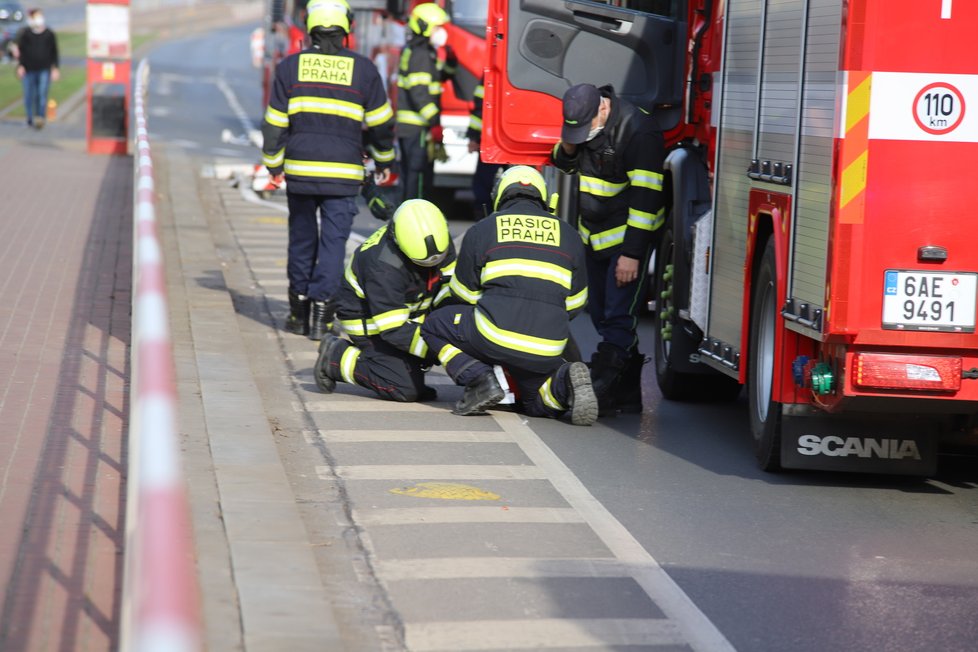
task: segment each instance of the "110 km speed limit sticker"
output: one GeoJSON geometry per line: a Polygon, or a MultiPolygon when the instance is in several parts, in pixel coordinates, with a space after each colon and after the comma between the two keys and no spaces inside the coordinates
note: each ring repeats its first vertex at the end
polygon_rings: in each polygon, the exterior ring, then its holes
{"type": "MultiPolygon", "coordinates": [[[[880,140],[978,143],[978,75],[943,73],[917,73],[873,72],[867,83],[870,88],[869,131],[869,140],[880,140]]],[[[846,106],[846,110],[859,110],[858,104],[852,107],[846,106]]]]}
{"type": "Polygon", "coordinates": [[[960,125],[965,115],[965,102],[963,94],[954,85],[944,82],[936,82],[927,85],[918,92],[913,103],[913,116],[918,126],[927,133],[935,135],[942,135],[950,133],[960,125]]]}

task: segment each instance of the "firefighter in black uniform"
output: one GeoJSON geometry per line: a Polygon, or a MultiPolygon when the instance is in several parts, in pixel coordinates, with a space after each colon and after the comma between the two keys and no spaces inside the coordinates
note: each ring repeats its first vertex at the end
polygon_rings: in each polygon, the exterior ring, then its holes
{"type": "Polygon", "coordinates": [[[290,312],[285,329],[318,340],[331,328],[336,296],[342,277],[346,244],[357,209],[355,199],[364,180],[363,150],[375,160],[381,182],[388,180],[395,157],[393,146],[394,119],[377,67],[367,58],[343,47],[343,41],[350,30],[348,13],[334,4],[315,8],[309,13],[307,24],[312,46],[283,60],[276,68],[274,84],[262,127],[264,141],[263,162],[274,176],[284,171],[289,209],[288,275],[290,312]],[[322,225],[317,227],[317,211],[322,225]]]}
{"type": "Polygon", "coordinates": [[[615,411],[641,411],[641,370],[646,358],[638,351],[637,319],[639,307],[645,299],[648,260],[661,235],[664,216],[662,195],[664,150],[663,139],[657,123],[647,112],[617,96],[611,86],[598,87],[581,83],[567,90],[563,99],[563,123],[561,141],[553,148],[552,161],[565,172],[580,174],[579,217],[578,229],[587,246],[590,317],[602,340],[591,360],[592,381],[603,415],[615,411]]]}
{"type": "Polygon", "coordinates": [[[424,367],[436,362],[420,334],[420,323],[433,305],[448,295],[447,283],[455,264],[455,253],[445,218],[436,206],[424,200],[408,200],[397,209],[391,223],[380,228],[358,247],[346,269],[337,315],[341,327],[350,336],[350,341],[328,334],[321,340],[315,370],[316,385],[324,392],[331,393],[339,380],[372,389],[381,398],[404,402],[436,399],[435,389],[424,386],[424,367]]]}
{"type": "Polygon", "coordinates": [[[445,45],[447,34],[443,26],[450,21],[444,9],[433,3],[428,2],[417,5],[408,18],[409,37],[400,57],[397,79],[397,134],[401,155],[401,178],[404,199],[418,198],[431,199],[433,186],[435,150],[442,147],[443,131],[440,123],[441,111],[442,82],[453,78],[458,62],[450,49],[443,63],[437,56],[437,49],[445,45]]]}
{"type": "Polygon", "coordinates": [[[474,105],[470,115],[469,123],[466,134],[468,141],[468,151],[478,154],[478,162],[472,179],[473,203],[473,216],[475,220],[484,219],[491,211],[491,195],[497,173],[502,169],[503,165],[484,162],[481,157],[480,149],[483,126],[484,78],[476,87],[474,93],[474,105]]]}
{"type": "Polygon", "coordinates": [[[563,354],[569,338],[569,320],[585,307],[588,295],[584,249],[578,234],[570,225],[553,217],[546,208],[548,195],[542,176],[530,166],[515,166],[502,174],[494,193],[494,213],[471,227],[464,237],[449,288],[460,305],[447,305],[432,312],[422,326],[423,337],[455,382],[466,387],[453,412],[460,415],[480,414],[505,396],[492,367],[499,364],[516,381],[521,411],[532,416],[558,417],[569,410],[573,424],[590,425],[597,417],[598,406],[585,363],[564,361],[563,354]]]}

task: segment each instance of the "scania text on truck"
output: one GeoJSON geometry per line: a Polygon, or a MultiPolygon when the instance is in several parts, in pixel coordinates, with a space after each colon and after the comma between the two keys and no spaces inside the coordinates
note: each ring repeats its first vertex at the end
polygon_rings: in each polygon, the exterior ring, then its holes
{"type": "Polygon", "coordinates": [[[733,396],[746,384],[753,448],[762,469],[801,468],[921,475],[933,474],[940,443],[973,432],[978,411],[978,336],[975,332],[978,250],[973,244],[972,213],[978,205],[978,65],[972,32],[978,21],[978,4],[961,0],[618,0],[607,3],[584,0],[491,0],[487,37],[491,46],[485,94],[483,157],[494,162],[542,164],[559,136],[562,94],[572,83],[612,84],[618,93],[652,112],[667,136],[666,191],[671,203],[655,266],[655,377],[666,399],[733,396]]]}

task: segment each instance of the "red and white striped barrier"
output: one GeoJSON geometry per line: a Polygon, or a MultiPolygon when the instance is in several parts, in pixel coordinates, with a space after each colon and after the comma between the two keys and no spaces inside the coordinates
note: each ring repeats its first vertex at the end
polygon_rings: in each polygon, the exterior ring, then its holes
{"type": "Polygon", "coordinates": [[[145,59],[138,66],[133,96],[136,132],[136,154],[134,166],[134,241],[130,415],[125,564],[120,650],[124,652],[198,652],[203,649],[202,624],[188,501],[180,468],[177,435],[177,401],[171,340],[169,333],[164,264],[155,211],[155,190],[144,103],[149,67],[145,59]]]}

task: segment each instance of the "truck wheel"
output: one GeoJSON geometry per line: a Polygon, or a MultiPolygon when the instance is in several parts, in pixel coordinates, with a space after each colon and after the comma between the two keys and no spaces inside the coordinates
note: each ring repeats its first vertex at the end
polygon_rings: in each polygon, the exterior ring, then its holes
{"type": "MultiPolygon", "coordinates": [[[[677,266],[687,264],[676,252],[674,234],[671,226],[666,228],[656,255],[656,273],[652,285],[657,309],[654,316],[654,352],[656,379],[661,392],[666,399],[680,401],[733,401],[740,395],[741,387],[738,381],[708,368],[699,373],[677,370],[680,365],[688,368],[691,356],[697,355],[700,339],[689,332],[690,327],[679,318],[675,300],[675,283],[677,266]]],[[[681,278],[689,278],[684,273],[681,278]]]]}
{"type": "Polygon", "coordinates": [[[652,285],[656,309],[654,316],[654,356],[656,379],[661,392],[666,399],[681,401],[697,397],[696,385],[703,377],[697,374],[679,372],[674,368],[682,355],[688,356],[696,351],[697,342],[693,342],[679,322],[677,311],[674,301],[674,288],[675,270],[677,263],[674,235],[671,226],[666,226],[656,254],[656,270],[652,285]]]}
{"type": "Polygon", "coordinates": [[[772,400],[774,377],[775,343],[777,311],[777,280],[774,244],[773,238],[768,240],[752,285],[750,325],[750,343],[748,377],[748,402],[750,422],[756,458],[761,469],[767,471],[780,470],[781,404],[772,400]]]}

